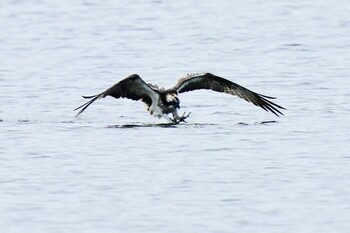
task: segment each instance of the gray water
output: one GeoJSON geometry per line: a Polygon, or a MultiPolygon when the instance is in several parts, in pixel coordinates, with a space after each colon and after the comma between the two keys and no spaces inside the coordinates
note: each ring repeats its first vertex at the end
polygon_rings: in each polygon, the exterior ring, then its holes
{"type": "Polygon", "coordinates": [[[346,0],[330,1],[321,0],[291,1],[230,0],[212,1],[179,0],[175,1],[99,1],[95,0],[85,1],[1,0],[0,6],[0,232],[276,232],[350,232],[350,134],[349,130],[350,98],[350,2],[346,0]],[[279,97],[275,102],[288,109],[280,119],[236,97],[208,91],[191,92],[181,95],[181,111],[193,112],[187,123],[174,126],[164,125],[166,121],[152,118],[141,103],[123,99],[107,98],[96,102],[77,119],[73,109],[86,101],[81,96],[99,93],[128,75],[137,72],[145,81],[168,87],[172,86],[180,76],[194,72],[211,72],[263,94],[279,97]]]}

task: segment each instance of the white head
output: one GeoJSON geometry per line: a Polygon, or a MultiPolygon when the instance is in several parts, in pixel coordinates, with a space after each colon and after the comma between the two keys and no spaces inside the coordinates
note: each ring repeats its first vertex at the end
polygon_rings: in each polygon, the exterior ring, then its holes
{"type": "Polygon", "coordinates": [[[179,108],[179,106],[180,102],[176,93],[167,93],[165,97],[166,105],[173,105],[176,107],[174,108],[179,108]]]}
{"type": "Polygon", "coordinates": [[[178,96],[174,93],[169,93],[167,94],[166,95],[166,100],[167,102],[171,102],[176,101],[177,97],[178,96]]]}

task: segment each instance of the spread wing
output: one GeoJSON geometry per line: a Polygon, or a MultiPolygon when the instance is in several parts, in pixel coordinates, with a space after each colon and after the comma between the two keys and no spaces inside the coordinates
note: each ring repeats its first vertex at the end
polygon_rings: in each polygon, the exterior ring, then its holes
{"type": "Polygon", "coordinates": [[[155,99],[157,94],[152,88],[141,79],[139,75],[133,74],[124,79],[111,87],[105,91],[99,94],[91,96],[83,96],[83,98],[92,99],[82,105],[73,110],[81,109],[76,115],[76,117],[80,115],[88,106],[98,99],[104,98],[107,96],[111,96],[115,98],[126,98],[137,101],[137,100],[141,100],[149,106],[152,104],[152,99],[155,99]]]}
{"type": "Polygon", "coordinates": [[[286,109],[267,99],[276,99],[273,97],[267,96],[256,93],[248,89],[230,81],[226,79],[217,76],[210,73],[205,73],[203,74],[189,74],[183,78],[180,79],[175,86],[174,89],[178,91],[178,93],[182,93],[195,90],[204,89],[209,89],[214,91],[221,92],[237,96],[260,107],[269,112],[271,112],[277,116],[284,114],[278,109],[286,109]]]}

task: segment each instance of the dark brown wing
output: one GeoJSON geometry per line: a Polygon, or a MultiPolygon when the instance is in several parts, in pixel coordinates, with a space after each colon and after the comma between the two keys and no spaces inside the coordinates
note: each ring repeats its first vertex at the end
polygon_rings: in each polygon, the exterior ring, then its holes
{"type": "Polygon", "coordinates": [[[93,98],[73,111],[80,109],[80,110],[76,115],[76,117],[80,115],[88,106],[98,99],[104,98],[107,96],[111,96],[115,98],[126,98],[137,101],[137,100],[141,100],[149,106],[152,104],[152,99],[156,99],[157,93],[141,79],[139,75],[133,74],[124,79],[100,94],[91,96],[82,96],[87,99],[93,98]]]}
{"type": "Polygon", "coordinates": [[[208,89],[219,92],[223,92],[229,94],[237,96],[262,108],[267,111],[271,112],[277,116],[284,114],[278,109],[286,109],[267,99],[276,99],[273,97],[267,96],[256,93],[248,89],[230,81],[226,79],[217,76],[210,73],[205,73],[203,74],[189,74],[183,78],[180,79],[175,86],[174,89],[178,91],[178,93],[182,93],[195,90],[204,89],[208,89]]]}

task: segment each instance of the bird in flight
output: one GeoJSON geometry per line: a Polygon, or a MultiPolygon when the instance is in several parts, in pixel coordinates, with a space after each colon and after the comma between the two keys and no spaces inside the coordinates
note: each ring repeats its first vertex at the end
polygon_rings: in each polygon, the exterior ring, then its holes
{"type": "Polygon", "coordinates": [[[73,110],[79,110],[75,117],[80,115],[91,104],[98,99],[104,98],[107,96],[111,96],[117,99],[120,98],[126,98],[137,101],[140,100],[146,104],[147,109],[152,116],[159,118],[163,117],[170,122],[177,124],[186,120],[190,115],[190,113],[181,115],[178,114],[178,109],[180,109],[180,102],[178,96],[179,94],[191,91],[203,89],[207,89],[228,94],[239,97],[261,108],[278,116],[284,114],[280,111],[285,108],[274,103],[270,99],[276,99],[273,97],[259,94],[228,80],[210,73],[204,73],[200,74],[188,74],[179,80],[174,87],[168,89],[160,88],[156,85],[144,82],[138,74],[132,74],[101,93],[93,96],[83,96],[83,98],[91,100],[73,110]],[[172,114],[172,118],[168,115],[168,114],[172,114]]]}

